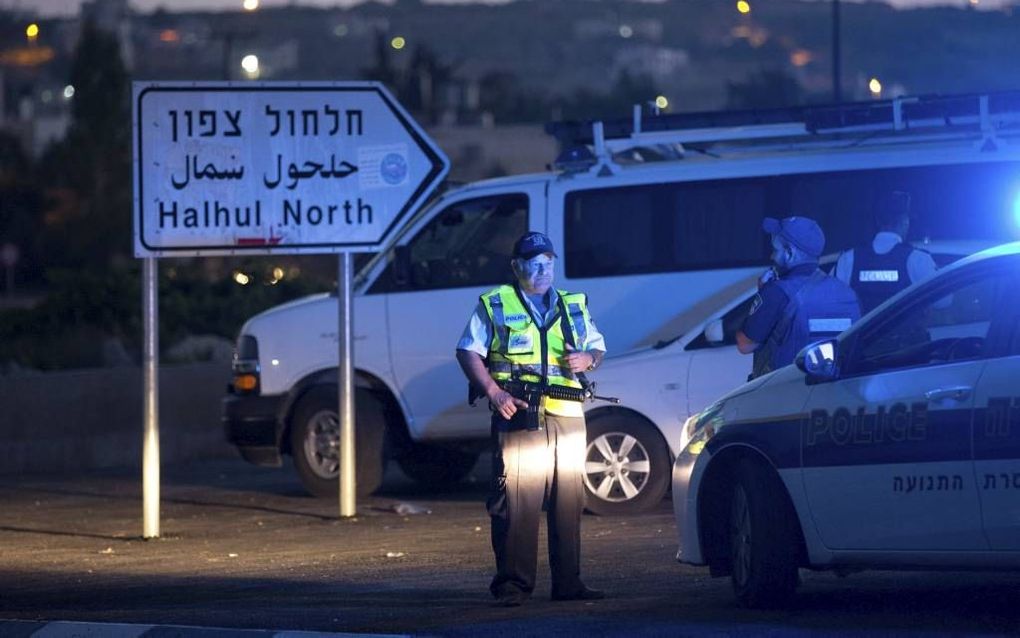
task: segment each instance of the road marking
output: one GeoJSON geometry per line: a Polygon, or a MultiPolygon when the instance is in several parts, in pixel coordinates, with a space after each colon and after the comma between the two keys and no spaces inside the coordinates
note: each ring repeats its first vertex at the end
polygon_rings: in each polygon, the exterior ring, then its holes
{"type": "Polygon", "coordinates": [[[191,626],[57,621],[49,622],[14,620],[0,620],[0,635],[10,638],[281,638],[411,638],[406,634],[377,634],[286,630],[240,629],[191,626]]]}

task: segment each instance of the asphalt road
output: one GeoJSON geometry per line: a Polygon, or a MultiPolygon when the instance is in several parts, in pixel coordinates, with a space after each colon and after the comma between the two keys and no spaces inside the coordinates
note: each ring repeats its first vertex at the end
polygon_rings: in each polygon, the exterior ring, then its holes
{"type": "Polygon", "coordinates": [[[483,502],[488,469],[482,462],[470,481],[442,494],[426,494],[391,470],[382,494],[360,501],[356,519],[338,520],[336,503],[305,496],[290,467],[278,470],[255,468],[237,459],[163,469],[162,539],[142,541],[140,477],[136,470],[69,476],[0,476],[0,619],[68,620],[248,628],[420,634],[453,636],[604,635],[651,636],[802,635],[1020,635],[1020,573],[866,573],[845,577],[804,571],[800,594],[789,608],[777,611],[749,611],[735,607],[727,579],[710,579],[705,570],[675,564],[676,532],[668,501],[651,514],[624,518],[584,517],[583,574],[589,585],[607,590],[610,598],[594,603],[548,601],[548,569],[542,556],[538,589],[527,605],[513,609],[493,607],[486,588],[493,569],[483,502]],[[402,503],[428,508],[431,514],[398,515],[393,507],[402,503]]]}

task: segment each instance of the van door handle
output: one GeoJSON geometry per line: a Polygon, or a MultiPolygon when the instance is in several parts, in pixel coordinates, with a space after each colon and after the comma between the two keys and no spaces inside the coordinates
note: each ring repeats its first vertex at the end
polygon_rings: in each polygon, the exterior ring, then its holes
{"type": "Polygon", "coordinates": [[[937,388],[925,392],[925,396],[928,401],[938,401],[946,399],[957,401],[961,401],[970,397],[973,388],[968,386],[953,386],[955,387],[937,388]]]}

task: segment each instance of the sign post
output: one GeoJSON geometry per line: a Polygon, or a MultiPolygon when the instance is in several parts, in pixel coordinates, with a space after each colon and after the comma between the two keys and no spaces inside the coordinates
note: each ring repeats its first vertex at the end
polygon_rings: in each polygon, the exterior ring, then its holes
{"type": "Polygon", "coordinates": [[[355,514],[351,253],[378,250],[425,200],[449,171],[448,159],[381,84],[370,82],[336,83],[157,83],[133,83],[135,212],[134,227],[135,256],[148,259],[186,256],[338,253],[338,366],[340,441],[339,462],[340,516],[355,514]]]}

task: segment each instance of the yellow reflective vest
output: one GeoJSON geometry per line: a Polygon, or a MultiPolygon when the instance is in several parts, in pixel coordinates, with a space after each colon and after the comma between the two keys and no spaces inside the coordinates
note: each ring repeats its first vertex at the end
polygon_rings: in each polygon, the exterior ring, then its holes
{"type": "MultiPolygon", "coordinates": [[[[541,383],[544,377],[547,383],[581,388],[581,384],[562,358],[568,353],[568,343],[577,351],[586,351],[590,318],[584,294],[555,290],[557,311],[546,326],[539,325],[532,316],[520,290],[514,285],[503,285],[481,296],[481,301],[489,317],[493,332],[487,359],[488,372],[497,382],[515,379],[541,383]]],[[[582,403],[543,397],[544,407],[547,413],[563,416],[583,416],[582,403]]]]}

